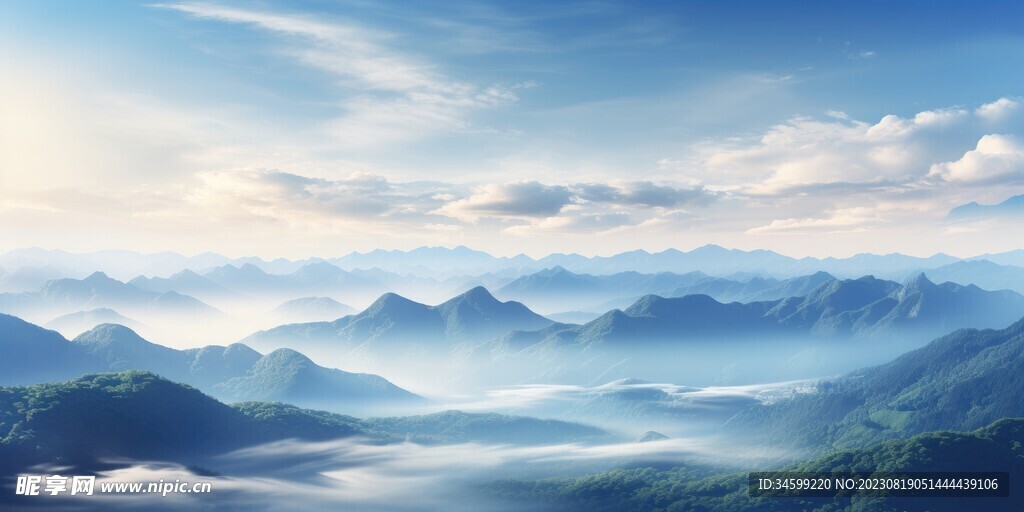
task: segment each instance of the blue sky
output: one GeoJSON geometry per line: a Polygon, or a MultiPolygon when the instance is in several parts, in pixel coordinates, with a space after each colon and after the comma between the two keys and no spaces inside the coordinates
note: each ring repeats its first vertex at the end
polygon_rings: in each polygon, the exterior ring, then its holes
{"type": "Polygon", "coordinates": [[[970,201],[995,203],[1024,192],[1024,111],[1019,107],[1024,81],[1024,6],[1014,2],[647,2],[640,5],[612,2],[350,2],[147,3],[5,2],[0,8],[0,96],[5,112],[0,132],[0,211],[6,249],[29,245],[81,250],[118,248],[279,256],[326,255],[352,250],[464,244],[501,254],[562,252],[603,253],[633,249],[689,248],[712,242],[739,248],[770,248],[794,255],[843,255],[863,251],[967,254],[1020,248],[1021,237],[1005,236],[1005,222],[995,218],[953,225],[943,219],[949,208],[970,201]]]}

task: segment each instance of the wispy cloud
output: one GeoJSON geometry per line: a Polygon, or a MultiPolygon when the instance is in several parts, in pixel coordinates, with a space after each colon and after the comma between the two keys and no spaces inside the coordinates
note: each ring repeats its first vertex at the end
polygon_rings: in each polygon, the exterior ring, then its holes
{"type": "Polygon", "coordinates": [[[343,114],[325,123],[323,129],[342,147],[373,147],[415,139],[437,133],[471,129],[469,118],[473,111],[513,103],[519,100],[513,88],[499,85],[482,86],[452,79],[445,75],[436,63],[412,56],[393,47],[394,38],[391,34],[351,22],[329,21],[303,16],[205,4],[175,3],[155,6],[180,12],[200,19],[245,25],[279,36],[282,54],[302,65],[317,69],[335,77],[339,92],[338,105],[343,114]]]}

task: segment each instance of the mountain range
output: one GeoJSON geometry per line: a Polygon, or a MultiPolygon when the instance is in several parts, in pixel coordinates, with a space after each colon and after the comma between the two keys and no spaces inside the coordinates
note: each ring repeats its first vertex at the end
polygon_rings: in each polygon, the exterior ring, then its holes
{"type": "Polygon", "coordinates": [[[91,372],[137,370],[151,371],[172,380],[194,386],[220,399],[231,402],[251,400],[282,401],[305,406],[335,409],[363,408],[369,405],[392,405],[417,403],[423,400],[376,375],[351,373],[319,366],[300,353],[284,348],[263,355],[242,344],[176,350],[146,341],[129,328],[114,324],[100,325],[70,341],[55,332],[44,329],[12,316],[0,315],[0,375],[0,385],[31,384],[64,380],[91,372]]]}
{"type": "Polygon", "coordinates": [[[83,279],[64,278],[48,281],[34,292],[0,293],[0,311],[20,316],[58,315],[99,308],[107,308],[124,312],[130,315],[149,312],[169,316],[178,315],[197,320],[222,317],[223,313],[192,297],[173,291],[157,292],[144,290],[132,285],[111,278],[102,272],[95,272],[83,279]]]}
{"type": "Polygon", "coordinates": [[[545,311],[564,311],[568,304],[577,309],[606,311],[617,308],[626,308],[642,296],[651,294],[666,297],[681,297],[687,295],[702,294],[710,296],[721,302],[743,302],[764,301],[805,295],[823,282],[834,279],[833,275],[823,272],[782,280],[753,276],[743,279],[713,277],[698,271],[681,274],[667,272],[648,274],[625,272],[609,275],[575,274],[561,267],[555,267],[520,277],[497,291],[495,295],[503,299],[516,300],[545,311]]]}
{"type": "Polygon", "coordinates": [[[285,325],[253,334],[241,341],[258,347],[319,345],[341,350],[400,350],[409,353],[445,351],[452,342],[494,338],[512,330],[537,329],[551,325],[551,321],[537,314],[519,302],[502,302],[496,299],[484,288],[476,287],[439,305],[431,306],[415,302],[393,293],[384,294],[362,312],[332,321],[285,325]]]}
{"type": "Polygon", "coordinates": [[[990,327],[1004,325],[1024,315],[1024,296],[1010,291],[986,291],[972,285],[963,286],[952,283],[935,284],[921,274],[904,284],[868,277],[847,280],[831,279],[821,283],[805,295],[772,301],[721,303],[706,295],[692,295],[670,298],[651,295],[644,296],[624,310],[613,310],[584,325],[555,324],[538,331],[509,332],[495,343],[514,351],[537,345],[579,346],[604,345],[622,346],[669,342],[679,340],[724,339],[743,337],[767,338],[797,335],[855,337],[880,337],[896,335],[930,337],[962,327],[990,327]]]}
{"type": "MultiPolygon", "coordinates": [[[[250,264],[273,276],[294,273],[306,265],[326,262],[357,275],[357,270],[367,271],[375,269],[399,275],[442,280],[458,276],[509,275],[513,278],[560,266],[573,272],[606,275],[631,271],[649,273],[670,272],[682,274],[699,271],[718,277],[729,277],[738,272],[784,278],[823,272],[846,278],[870,274],[889,279],[903,279],[912,274],[956,262],[959,258],[943,254],[924,258],[897,254],[860,254],[844,258],[794,258],[766,250],[746,251],[707,245],[687,251],[669,249],[654,253],[641,250],[625,252],[610,256],[584,256],[577,254],[553,254],[540,258],[532,258],[522,254],[511,257],[498,257],[461,246],[453,248],[423,247],[407,251],[376,250],[366,253],[355,252],[340,257],[293,260],[277,259],[269,261],[253,257],[231,258],[211,253],[188,257],[173,253],[141,254],[128,251],[108,251],[80,254],[34,248],[14,250],[0,255],[0,266],[13,276],[22,267],[42,268],[51,273],[51,278],[84,276],[98,269],[124,281],[137,276],[168,276],[189,269],[199,274],[207,274],[218,267],[231,266],[237,268],[250,264]]],[[[1024,265],[1024,256],[1020,250],[1006,253],[980,255],[969,259],[986,259],[999,264],[1024,265]]],[[[4,288],[8,291],[25,291],[4,288]]]]}

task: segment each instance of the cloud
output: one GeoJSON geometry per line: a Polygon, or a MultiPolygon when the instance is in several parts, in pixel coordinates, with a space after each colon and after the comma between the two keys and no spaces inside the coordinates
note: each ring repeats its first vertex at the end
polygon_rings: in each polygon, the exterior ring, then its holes
{"type": "Polygon", "coordinates": [[[204,4],[177,4],[156,5],[201,19],[248,25],[280,36],[285,48],[282,53],[299,63],[334,76],[340,93],[339,104],[344,114],[325,123],[323,130],[345,147],[362,148],[411,140],[446,131],[470,130],[469,114],[475,110],[503,105],[519,101],[512,87],[493,85],[484,87],[451,79],[438,72],[436,64],[412,57],[387,45],[394,39],[391,35],[355,24],[315,19],[304,16],[280,14],[204,4]]]}
{"type": "Polygon", "coordinates": [[[566,206],[572,202],[573,193],[565,186],[551,186],[532,181],[506,184],[491,184],[477,188],[473,195],[449,203],[437,210],[437,213],[473,222],[482,217],[550,217],[556,215],[566,206]]]}
{"type": "Polygon", "coordinates": [[[1004,98],[971,110],[960,107],[920,111],[912,116],[886,115],[874,123],[853,119],[843,112],[827,111],[828,121],[799,115],[772,127],[759,136],[745,139],[728,139],[707,143],[701,147],[695,166],[709,186],[752,197],[786,197],[798,194],[827,192],[834,196],[849,196],[870,191],[886,193],[934,188],[942,182],[936,176],[959,181],[977,180],[982,170],[975,168],[982,162],[992,168],[986,173],[1005,179],[1015,172],[1017,147],[1010,141],[985,132],[992,119],[1016,120],[1016,102],[1004,98]]]}
{"type": "Polygon", "coordinates": [[[975,110],[976,115],[990,122],[1001,122],[1011,117],[1020,107],[1020,102],[1004,97],[993,102],[982,105],[975,110]]]}
{"type": "Polygon", "coordinates": [[[632,213],[642,210],[671,208],[682,204],[704,206],[714,201],[718,196],[700,186],[687,188],[661,185],[646,181],[613,180],[607,183],[580,183],[564,185],[546,185],[535,181],[485,185],[476,189],[471,196],[448,203],[434,212],[472,222],[487,217],[530,220],[544,219],[531,225],[536,229],[597,228],[610,228],[630,223],[632,213]],[[567,215],[557,217],[561,212],[567,215]]]}
{"type": "Polygon", "coordinates": [[[833,210],[823,217],[819,218],[793,218],[773,220],[770,224],[748,230],[748,234],[784,233],[789,234],[806,234],[810,233],[827,234],[861,231],[872,225],[876,225],[884,221],[873,208],[863,207],[850,208],[833,210]]]}
{"type": "Polygon", "coordinates": [[[990,134],[982,137],[974,149],[966,152],[959,160],[932,165],[928,175],[952,183],[989,184],[1019,182],[1024,181],[1024,145],[1013,136],[1008,135],[990,134]]]}

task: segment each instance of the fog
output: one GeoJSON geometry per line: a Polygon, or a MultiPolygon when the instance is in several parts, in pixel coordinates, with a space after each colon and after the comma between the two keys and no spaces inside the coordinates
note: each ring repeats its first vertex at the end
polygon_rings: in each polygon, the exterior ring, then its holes
{"type": "Polygon", "coordinates": [[[713,465],[719,468],[735,469],[771,465],[788,454],[768,447],[743,446],[710,436],[649,442],[596,445],[567,444],[531,447],[471,443],[441,446],[426,446],[409,443],[383,444],[354,438],[312,443],[289,440],[239,450],[211,459],[206,467],[214,476],[175,464],[152,461],[108,461],[121,467],[97,473],[97,490],[103,482],[211,482],[212,494],[140,495],[47,496],[35,502],[61,503],[71,510],[103,510],[114,506],[163,510],[189,509],[206,510],[322,510],[340,506],[363,510],[515,510],[515,505],[503,503],[488,494],[481,485],[503,479],[530,479],[577,475],[636,464],[713,465]]]}

